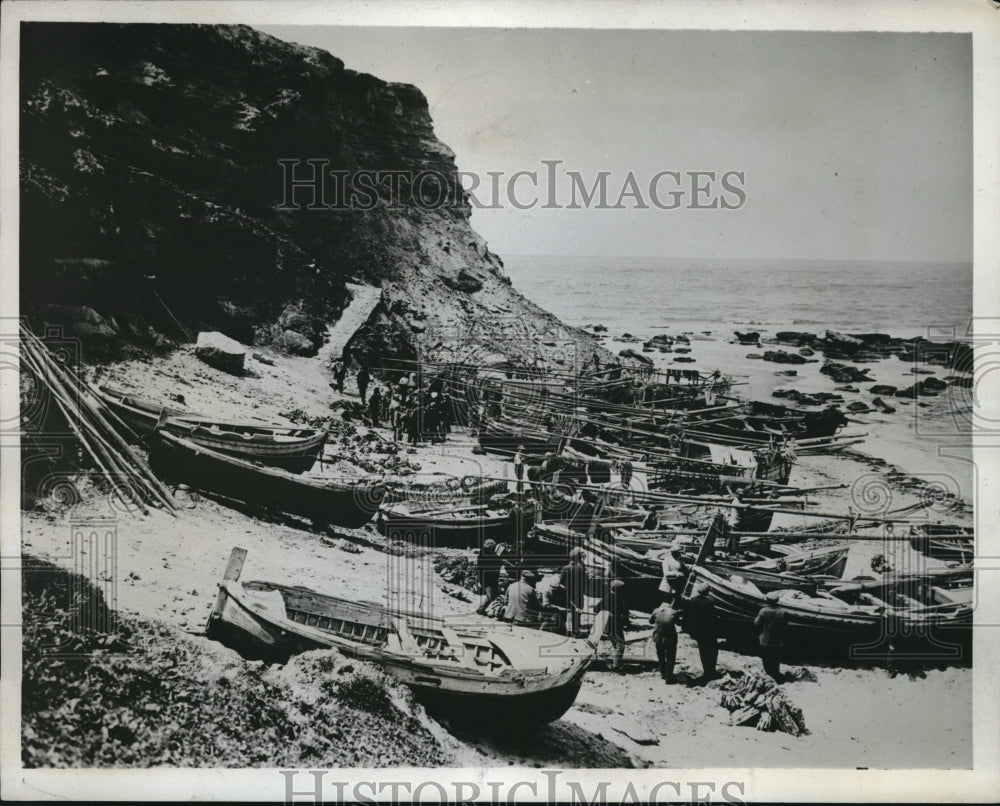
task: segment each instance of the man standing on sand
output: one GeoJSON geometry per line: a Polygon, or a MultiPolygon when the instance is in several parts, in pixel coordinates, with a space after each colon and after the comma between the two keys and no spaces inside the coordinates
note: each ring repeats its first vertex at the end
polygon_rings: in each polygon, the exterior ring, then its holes
{"type": "Polygon", "coordinates": [[[343,393],[344,389],[344,383],[347,371],[345,363],[341,357],[334,362],[333,371],[337,392],[343,393]]]}
{"type": "Polygon", "coordinates": [[[532,570],[525,570],[521,572],[521,578],[507,588],[507,603],[504,615],[504,619],[520,626],[538,626],[542,609],[542,605],[535,588],[536,575],[532,570]]]}
{"type": "Polygon", "coordinates": [[[664,601],[651,615],[649,621],[654,627],[652,638],[656,648],[659,672],[666,683],[675,683],[674,671],[678,638],[676,629],[677,611],[668,603],[664,601]]]}
{"type": "Polygon", "coordinates": [[[697,643],[703,671],[696,685],[703,685],[715,678],[718,653],[718,634],[717,613],[714,605],[707,595],[708,585],[702,582],[695,586],[692,597],[686,603],[683,613],[683,623],[686,630],[697,643]]]}
{"type": "Polygon", "coordinates": [[[402,415],[404,410],[400,399],[398,395],[394,394],[389,404],[388,412],[389,422],[392,428],[394,441],[399,442],[402,438],[402,415]]]}
{"type": "Polygon", "coordinates": [[[585,552],[582,547],[574,547],[569,554],[569,561],[560,571],[560,585],[566,590],[566,603],[570,617],[566,632],[571,636],[575,637],[580,631],[580,617],[584,604],[584,598],[587,582],[587,571],[584,564],[585,552]]]}
{"type": "Polygon", "coordinates": [[[382,405],[382,395],[379,387],[375,385],[368,403],[370,419],[373,427],[379,427],[379,421],[382,405]]]}
{"type": "Polygon", "coordinates": [[[609,584],[607,593],[598,606],[597,615],[588,642],[595,648],[600,637],[607,637],[611,642],[615,652],[611,670],[623,674],[623,659],[625,648],[624,632],[630,621],[630,612],[624,597],[624,581],[615,578],[609,584]]]}
{"type": "Polygon", "coordinates": [[[357,385],[362,404],[364,404],[367,390],[371,377],[366,367],[362,365],[357,375],[357,385]]]}
{"type": "Polygon", "coordinates": [[[523,483],[525,462],[524,461],[524,445],[519,445],[515,454],[513,462],[514,466],[514,472],[516,480],[516,491],[520,496],[523,492],[523,483]]]}
{"type": "Polygon", "coordinates": [[[407,430],[410,444],[416,446],[419,441],[423,415],[422,408],[418,397],[414,396],[411,401],[407,414],[407,430]]]}
{"type": "Polygon", "coordinates": [[[779,606],[779,595],[778,591],[771,591],[765,597],[767,604],[758,612],[754,623],[760,629],[759,638],[760,654],[764,671],[776,681],[781,682],[780,659],[784,634],[787,627],[787,614],[779,606]]]}

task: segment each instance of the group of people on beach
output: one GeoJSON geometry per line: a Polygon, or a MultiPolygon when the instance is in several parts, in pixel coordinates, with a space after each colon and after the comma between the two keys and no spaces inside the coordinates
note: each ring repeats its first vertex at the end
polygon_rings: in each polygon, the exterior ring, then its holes
{"type": "MultiPolygon", "coordinates": [[[[562,633],[572,637],[584,637],[594,649],[602,638],[608,639],[613,647],[612,670],[622,674],[626,647],[625,634],[632,624],[632,613],[628,605],[624,580],[612,577],[604,583],[600,601],[592,607],[593,623],[589,630],[582,630],[581,617],[586,610],[585,597],[592,587],[586,551],[578,546],[570,550],[567,563],[558,570],[558,581],[539,591],[539,575],[531,568],[521,568],[506,546],[486,539],[479,553],[476,564],[483,600],[476,612],[481,615],[491,615],[516,625],[562,633]],[[503,571],[511,580],[505,592],[500,585],[503,571]]],[[[678,627],[683,627],[697,644],[702,674],[692,681],[692,685],[703,685],[716,677],[720,628],[718,613],[704,582],[694,584],[687,597],[683,596],[688,577],[677,551],[668,552],[663,562],[664,577],[660,587],[662,602],[650,615],[648,621],[653,627],[651,639],[656,652],[659,673],[667,684],[674,683],[678,641],[678,627]]],[[[759,651],[764,671],[778,682],[782,679],[780,661],[787,621],[786,613],[778,605],[778,593],[771,593],[756,618],[759,651]]]]}
{"type": "MultiPolygon", "coordinates": [[[[373,427],[380,427],[385,421],[392,430],[393,440],[414,446],[425,439],[433,443],[444,442],[451,430],[452,422],[451,402],[446,382],[436,381],[424,389],[416,372],[401,372],[395,384],[382,384],[375,380],[365,365],[361,365],[356,376],[357,387],[362,406],[368,420],[373,427]]],[[[347,374],[347,365],[344,359],[338,359],[333,366],[334,382],[333,386],[339,393],[343,393],[347,374]]]]}

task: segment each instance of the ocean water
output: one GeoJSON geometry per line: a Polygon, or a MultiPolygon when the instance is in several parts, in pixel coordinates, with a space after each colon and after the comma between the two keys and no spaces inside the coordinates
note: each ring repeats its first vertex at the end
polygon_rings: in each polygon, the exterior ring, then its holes
{"type": "Polygon", "coordinates": [[[827,328],[857,332],[886,332],[899,337],[963,335],[972,315],[972,264],[732,260],[524,256],[505,256],[505,267],[517,289],[570,324],[604,323],[611,333],[631,332],[641,336],[667,328],[707,329],[765,327],[772,333],[783,328],[820,332],[827,328]]]}
{"type": "MultiPolygon", "coordinates": [[[[705,374],[717,369],[734,380],[734,393],[742,397],[778,403],[772,392],[782,387],[808,393],[833,391],[839,384],[819,372],[824,360],[820,353],[804,364],[787,365],[752,359],[767,350],[797,351],[793,346],[764,344],[761,348],[737,344],[733,331],[759,330],[764,340],[785,329],[823,334],[826,329],[857,333],[883,332],[897,337],[962,338],[972,315],[972,269],[969,265],[764,261],[739,261],[511,256],[503,260],[515,288],[571,325],[604,324],[608,329],[599,342],[614,353],[643,346],[620,339],[625,332],[643,340],[657,333],[690,333],[690,363],[677,363],[678,353],[646,353],[659,368],[696,369],[705,374]]],[[[972,502],[974,495],[970,425],[972,402],[969,390],[953,387],[941,395],[921,401],[889,397],[894,413],[875,411],[851,415],[850,430],[866,438],[856,451],[882,460],[972,502]]],[[[871,385],[884,383],[903,390],[919,379],[910,362],[890,358],[856,366],[870,370],[870,381],[853,384],[857,392],[843,392],[845,406],[855,402],[872,403],[871,385]]],[[[834,461],[820,462],[823,474],[850,485],[858,479],[842,473],[866,474],[866,470],[834,461]]],[[[953,371],[934,366],[930,371],[941,377],[953,371]]]]}

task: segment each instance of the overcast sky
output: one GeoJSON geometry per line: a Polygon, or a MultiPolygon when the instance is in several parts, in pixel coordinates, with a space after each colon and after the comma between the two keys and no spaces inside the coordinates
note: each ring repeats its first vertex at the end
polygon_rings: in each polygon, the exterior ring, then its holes
{"type": "MultiPolygon", "coordinates": [[[[517,184],[520,202],[540,199],[535,209],[476,209],[471,223],[499,254],[628,255],[690,257],[972,261],[972,37],[960,34],[660,31],[300,27],[262,28],[281,39],[326,48],[352,69],[417,86],[426,94],[438,137],[455,151],[459,168],[485,177],[488,171],[503,171],[505,182],[516,170],[539,171],[539,191],[523,178],[517,184]],[[589,188],[601,171],[608,171],[608,204],[615,204],[631,172],[647,209],[541,209],[548,191],[542,160],[561,160],[556,179],[557,203],[568,204],[571,181],[563,172],[576,170],[589,188]],[[689,171],[742,172],[745,201],[738,209],[686,209],[691,202],[740,202],[739,196],[704,178],[708,193],[692,199],[689,171]],[[661,171],[679,171],[684,183],[680,209],[657,209],[649,196],[649,182],[661,171]]],[[[657,186],[659,201],[669,203],[674,179],[665,175],[657,186]]]]}

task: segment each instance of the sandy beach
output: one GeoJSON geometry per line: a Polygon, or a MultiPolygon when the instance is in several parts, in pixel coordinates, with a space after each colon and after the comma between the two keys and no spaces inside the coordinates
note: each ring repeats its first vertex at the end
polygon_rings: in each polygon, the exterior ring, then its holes
{"type": "MultiPolygon", "coordinates": [[[[598,665],[588,672],[575,705],[560,721],[542,729],[532,741],[514,748],[497,741],[457,734],[451,764],[470,763],[581,766],[620,766],[626,758],[638,766],[765,766],[966,768],[971,765],[971,668],[931,668],[924,677],[889,677],[884,669],[806,663],[814,678],[785,683],[786,694],[802,711],[810,734],[798,737],[731,726],[716,682],[702,688],[664,684],[650,664],[634,664],[621,676],[598,665]],[[946,700],[953,706],[938,711],[931,731],[920,703],[946,700]]],[[[307,524],[243,508],[234,509],[193,493],[179,492],[184,508],[177,518],[155,509],[146,518],[122,513],[119,504],[83,485],[83,501],[68,509],[52,499],[23,514],[23,551],[72,569],[70,538],[73,524],[114,517],[117,531],[117,605],[120,611],[151,620],[209,652],[227,652],[201,636],[231,547],[240,546],[249,551],[244,576],[301,585],[346,598],[386,601],[392,563],[414,563],[416,578],[433,582],[414,591],[393,591],[411,604],[441,614],[469,613],[478,596],[444,580],[435,572],[432,552],[387,543],[371,524],[359,529],[312,530],[307,524]]],[[[159,400],[180,393],[188,410],[213,412],[228,419],[292,420],[327,426],[333,435],[325,451],[336,464],[317,465],[316,473],[350,478],[366,475],[356,462],[389,459],[384,439],[368,440],[368,426],[342,420],[342,409],[358,399],[351,381],[341,396],[331,388],[327,359],[344,340],[334,331],[328,348],[315,358],[290,357],[261,348],[257,352],[271,364],[248,358],[248,375],[236,378],[199,362],[188,345],[169,355],[108,365],[97,380],[159,400]]],[[[406,482],[472,475],[509,476],[511,466],[494,456],[475,454],[469,432],[458,427],[444,444],[398,448],[395,476],[406,482]]],[[[897,431],[906,428],[902,407],[897,416],[870,417],[864,425],[870,440],[851,457],[802,457],[791,478],[794,485],[847,484],[872,471],[871,459],[891,460],[883,447],[897,444],[897,431]]],[[[691,341],[701,368],[746,349],[720,339],[691,341]]],[[[890,547],[877,540],[854,543],[846,575],[869,572],[870,557],[890,547]]],[[[681,679],[699,673],[694,641],[681,634],[677,669],[681,679]]],[[[759,659],[722,647],[720,669],[759,668],[759,659]]],[[[843,510],[851,500],[850,487],[815,498],[829,510],[843,510]]],[[[771,380],[775,366],[742,360],[755,366],[754,393],[771,380]]],[[[919,499],[921,490],[893,485],[894,507],[919,499]]],[[[948,513],[948,521],[969,520],[968,510],[948,513]]],[[[899,478],[920,474],[921,467],[909,465],[899,478]]],[[[437,549],[437,554],[473,556],[456,549],[437,549]]],[[[644,614],[634,613],[636,627],[646,627],[644,614]]],[[[231,652],[228,663],[243,662],[231,652]]]]}

